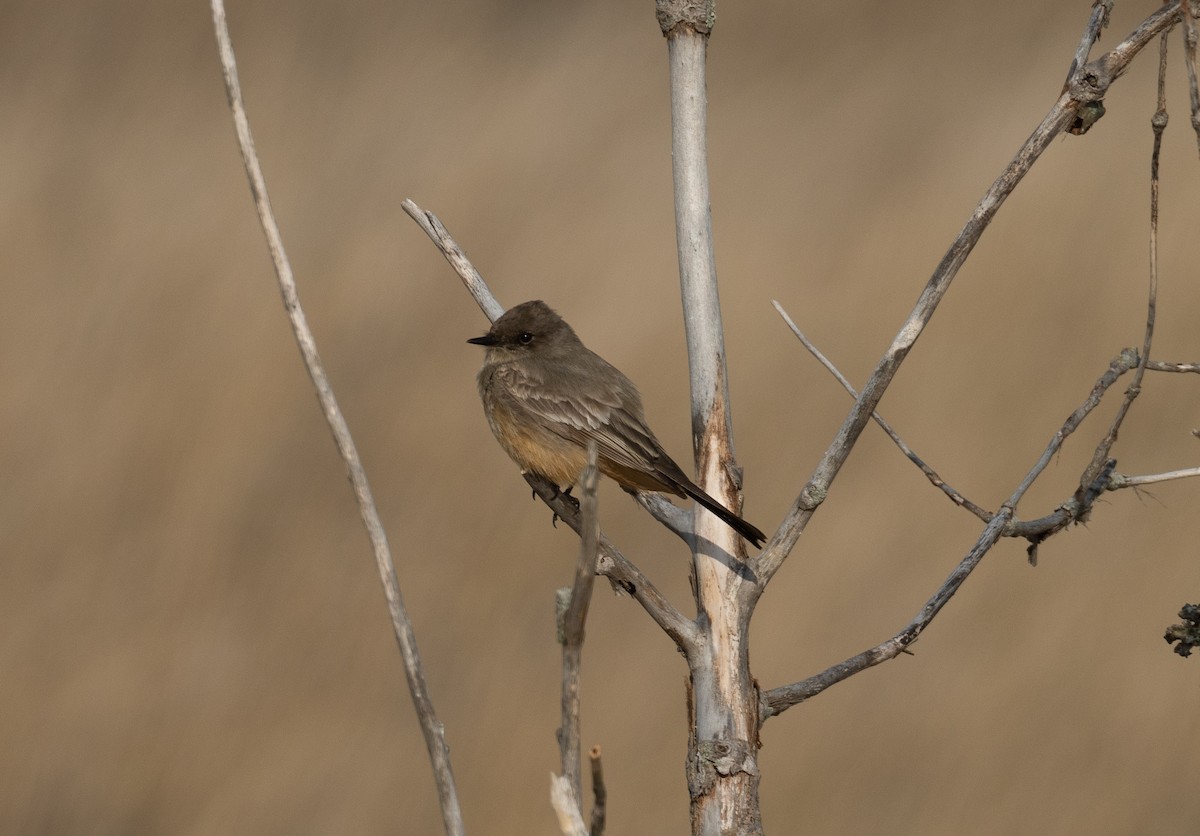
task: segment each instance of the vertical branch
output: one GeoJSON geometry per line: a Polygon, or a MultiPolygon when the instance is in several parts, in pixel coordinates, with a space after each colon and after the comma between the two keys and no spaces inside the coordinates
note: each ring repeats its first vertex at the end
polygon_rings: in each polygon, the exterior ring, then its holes
{"type": "Polygon", "coordinates": [[[1139,394],[1150,352],[1155,325],[1158,271],[1157,239],[1159,195],[1159,165],[1162,136],[1168,121],[1165,93],[1169,28],[1160,34],[1160,43],[1156,110],[1151,121],[1153,135],[1150,180],[1149,285],[1146,322],[1142,350],[1132,380],[1104,438],[1097,446],[1089,466],[1084,470],[1076,496],[1080,497],[1107,466],[1112,448],[1118,439],[1119,431],[1134,401],[1139,394]]]}
{"type": "Polygon", "coordinates": [[[573,586],[568,592],[560,622],[560,639],[562,649],[561,725],[558,731],[562,776],[570,790],[577,810],[582,810],[580,735],[580,675],[584,628],[596,572],[600,539],[597,490],[599,478],[596,443],[591,440],[588,445],[587,463],[578,482],[582,492],[580,499],[581,531],[580,549],[573,586]]]}
{"type": "Polygon", "coordinates": [[[254,201],[268,244],[285,308],[304,362],[339,451],[346,465],[362,518],[371,542],[411,695],[425,739],[440,800],[445,831],[452,836],[462,836],[464,828],[442,723],[437,718],[427,687],[412,625],[402,598],[388,542],[361,462],[347,424],[334,395],[298,297],[297,288],[270,203],[264,178],[257,156],[241,93],[235,59],[222,0],[211,0],[213,19],[229,105],[233,116],[239,145],[254,201]]]}
{"type": "MultiPolygon", "coordinates": [[[[716,276],[706,146],[706,92],[705,69],[707,35],[682,24],[668,34],[671,86],[673,171],[678,254],[692,393],[693,443],[699,469],[699,485],[734,510],[738,485],[734,483],[725,467],[733,463],[732,434],[721,314],[716,276]]],[[[696,534],[733,550],[741,541],[726,525],[697,505],[697,511],[708,523],[697,522],[696,534]]]]}
{"type": "Polygon", "coordinates": [[[1085,65],[1091,50],[1095,43],[1099,38],[1101,30],[1108,25],[1110,15],[1114,0],[1095,0],[1089,19],[1068,71],[1066,84],[1069,85],[1079,68],[1085,65]]]}
{"type": "MultiPolygon", "coordinates": [[[[754,599],[755,576],[726,555],[745,558],[744,546],[738,534],[698,505],[694,513],[694,584],[701,641],[689,657],[690,728],[687,768],[693,834],[761,833],[757,757],[759,719],[756,690],[749,669],[748,634],[754,599]]],[[[668,42],[672,123],[672,151],[677,241],[691,384],[693,441],[700,486],[730,509],[740,509],[741,475],[735,463],[729,405],[725,352],[714,257],[706,145],[706,96],[705,63],[708,36],[715,21],[713,1],[657,0],[657,19],[668,42]]]]}

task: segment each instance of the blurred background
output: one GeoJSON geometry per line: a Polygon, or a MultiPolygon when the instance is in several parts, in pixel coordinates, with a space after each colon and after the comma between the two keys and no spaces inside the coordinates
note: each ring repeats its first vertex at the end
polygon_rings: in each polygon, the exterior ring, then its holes
{"type": "MultiPolygon", "coordinates": [[[[0,26],[0,428],[0,830],[10,833],[441,833],[433,785],[365,534],[285,318],[237,153],[206,2],[9,3],[0,26]]],[[[489,433],[474,388],[485,321],[440,255],[398,205],[407,196],[440,215],[505,305],[542,297],[642,388],[651,424],[678,461],[690,462],[688,391],[673,234],[666,48],[648,2],[230,2],[228,12],[252,126],[309,319],[372,480],[452,754],[471,833],[555,834],[547,781],[557,766],[559,650],[553,635],[553,589],[569,583],[578,540],[537,502],[489,433]]],[[[1091,3],[800,3],[759,1],[724,5],[709,49],[713,209],[739,459],[745,470],[747,519],[773,531],[839,426],[850,400],[799,346],[769,305],[775,298],[856,384],[864,380],[975,203],[1058,95],[1091,3]]],[[[1200,590],[1200,482],[1108,494],[1090,522],[1046,542],[1033,570],[1019,541],[997,546],[909,655],[855,677],[765,725],[761,755],[763,811],[768,832],[841,834],[1195,833],[1200,663],[1173,656],[1160,635],[1200,590]]],[[[1152,47],[1111,90],[1107,115],[1087,136],[1058,139],[993,223],[880,410],[952,485],[991,509],[1007,496],[1121,347],[1141,344],[1145,312],[1148,177],[1156,61],[1152,47]]],[[[801,679],[883,640],[907,623],[975,540],[982,525],[950,504],[872,426],[755,615],[752,663],[763,688],[801,679]]],[[[684,663],[638,606],[598,585],[584,656],[583,743],[603,746],[611,834],[686,834],[684,663]]],[[[1161,283],[1154,357],[1200,361],[1196,151],[1175,33],[1162,186],[1161,283]]],[[[1200,398],[1194,377],[1150,375],[1116,448],[1120,471],[1142,475],[1197,464],[1200,398]]],[[[685,553],[611,484],[601,495],[605,529],[682,608],[688,609],[685,553]]],[[[1068,498],[1124,387],[1121,382],[1018,509],[1038,517],[1068,498]]],[[[1154,5],[1119,4],[1102,49],[1122,38],[1154,5]]]]}

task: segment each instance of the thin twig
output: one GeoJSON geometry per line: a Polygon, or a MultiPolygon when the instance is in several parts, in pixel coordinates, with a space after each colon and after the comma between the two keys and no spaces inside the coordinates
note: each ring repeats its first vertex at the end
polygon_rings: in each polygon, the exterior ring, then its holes
{"type": "Polygon", "coordinates": [[[458,836],[465,832],[443,727],[436,715],[426,684],[413,629],[403,601],[387,539],[361,462],[347,424],[334,395],[298,297],[297,288],[273,212],[245,110],[231,41],[222,0],[211,0],[213,19],[229,105],[233,116],[239,145],[254,201],[268,244],[286,310],[306,368],[315,388],[338,449],[346,465],[363,521],[369,536],[401,655],[410,692],[424,736],[435,777],[446,833],[458,836]]]}
{"type": "Polygon", "coordinates": [[[1190,1],[1181,4],[1183,25],[1182,30],[1184,45],[1184,58],[1188,80],[1189,90],[1191,121],[1197,140],[1198,151],[1200,151],[1200,89],[1197,78],[1197,49],[1198,37],[1195,11],[1190,1]]]}
{"type": "Polygon", "coordinates": [[[410,199],[406,199],[400,203],[405,212],[425,231],[460,277],[467,289],[488,318],[493,323],[505,310],[495,298],[482,277],[439,219],[431,212],[424,211],[410,199]]]}
{"type": "Polygon", "coordinates": [[[559,633],[562,647],[561,724],[557,735],[560,748],[561,773],[568,783],[578,808],[582,811],[580,737],[580,677],[584,629],[596,571],[600,534],[597,491],[599,479],[596,443],[588,441],[587,463],[579,479],[581,528],[579,556],[574,579],[565,608],[562,613],[559,633]]]}
{"type": "Polygon", "coordinates": [[[1108,431],[1095,450],[1091,462],[1081,477],[1081,490],[1094,481],[1111,456],[1111,450],[1117,440],[1122,425],[1140,391],[1146,363],[1150,354],[1156,315],[1157,279],[1157,247],[1160,150],[1163,132],[1168,122],[1165,87],[1169,28],[1160,35],[1159,65],[1157,95],[1157,108],[1152,118],[1153,146],[1151,162],[1150,191],[1149,270],[1149,286],[1146,321],[1141,356],[1132,381],[1111,423],[1108,431]]]}
{"type": "MultiPolygon", "coordinates": [[[[922,472],[930,482],[944,493],[957,505],[965,508],[986,523],[993,517],[994,513],[986,510],[972,502],[948,484],[922,459],[909,447],[887,421],[877,412],[873,412],[871,417],[883,429],[896,445],[922,472]]],[[[778,301],[772,301],[773,305],[793,333],[820,364],[834,376],[852,398],[858,398],[858,393],[840,371],[798,327],[778,301]]]]}
{"type": "MultiPolygon", "coordinates": [[[[615,547],[607,537],[601,534],[599,552],[598,573],[608,578],[618,588],[632,596],[686,655],[698,648],[699,636],[695,622],[688,619],[664,596],[644,574],[615,547]]],[[[525,473],[524,477],[527,483],[556,516],[578,534],[583,529],[578,506],[556,486],[532,473],[525,473]]]]}
{"type": "Polygon", "coordinates": [[[998,512],[990,521],[973,547],[908,625],[888,640],[804,680],[763,692],[760,704],[761,716],[764,720],[814,696],[831,686],[863,670],[896,657],[913,643],[961,586],[991,548],[1002,536],[1020,536],[1013,531],[1015,510],[1020,500],[1058,452],[1066,439],[1099,403],[1104,392],[1125,372],[1137,366],[1137,351],[1128,349],[1114,359],[1105,374],[1097,381],[1085,402],[1073,412],[1051,439],[1043,453],[998,512]]]}
{"type": "Polygon", "coordinates": [[[606,825],[607,790],[604,778],[603,771],[600,746],[596,745],[589,751],[593,793],[593,805],[590,823],[590,836],[602,836],[606,825]]]}
{"type": "Polygon", "coordinates": [[[1138,487],[1163,482],[1181,479],[1200,477],[1200,467],[1193,467],[1156,474],[1137,476],[1129,476],[1115,473],[1110,476],[1108,490],[1115,490],[1132,487],[1138,487]]]}
{"type": "Polygon", "coordinates": [[[1149,360],[1146,365],[1147,370],[1154,371],[1174,373],[1191,373],[1200,374],[1200,363],[1186,363],[1172,362],[1149,360]]]}
{"type": "Polygon", "coordinates": [[[1006,504],[984,530],[977,542],[942,585],[909,624],[890,639],[807,679],[762,692],[760,702],[760,714],[763,721],[822,692],[831,686],[868,668],[896,657],[914,642],[960,587],[990,549],[1000,538],[1012,514],[1011,506],[1006,504]]]}
{"type": "Polygon", "coordinates": [[[1081,106],[1102,100],[1112,82],[1125,72],[1132,58],[1156,35],[1168,28],[1179,14],[1179,0],[1172,0],[1153,14],[1110,52],[1078,69],[1068,87],[986,193],[932,275],[915,306],[863,388],[856,403],[779,528],[761,553],[750,560],[750,569],[761,578],[756,587],[759,595],[790,553],[817,508],[823,503],[833,482],[898,369],[935,312],[958,271],[1009,194],[1013,191],[1052,140],[1072,123],[1081,106]]]}
{"type": "Polygon", "coordinates": [[[1064,90],[1074,77],[1078,69],[1086,64],[1090,51],[1100,36],[1102,29],[1108,25],[1110,13],[1115,0],[1095,0],[1090,17],[1073,58],[1067,76],[1067,80],[1064,84],[1064,90]]]}
{"type": "Polygon", "coordinates": [[[687,508],[673,504],[661,494],[650,492],[640,491],[633,495],[633,499],[669,530],[685,542],[691,548],[694,540],[692,529],[691,513],[687,508]]]}

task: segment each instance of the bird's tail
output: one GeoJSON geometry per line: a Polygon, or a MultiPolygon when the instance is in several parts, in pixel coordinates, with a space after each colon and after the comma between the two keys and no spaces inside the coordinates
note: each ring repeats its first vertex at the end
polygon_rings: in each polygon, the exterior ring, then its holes
{"type": "Polygon", "coordinates": [[[759,549],[767,538],[760,530],[728,509],[697,486],[688,482],[678,482],[679,488],[685,493],[721,519],[746,540],[759,549]]]}

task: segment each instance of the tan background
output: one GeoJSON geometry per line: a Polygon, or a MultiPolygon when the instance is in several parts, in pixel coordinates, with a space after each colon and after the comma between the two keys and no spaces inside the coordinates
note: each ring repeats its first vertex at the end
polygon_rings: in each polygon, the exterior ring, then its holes
{"type": "MultiPolygon", "coordinates": [[[[433,788],[368,549],[342,471],[284,320],[226,113],[206,2],[3,3],[0,33],[0,382],[0,830],[10,833],[439,833],[433,788]]],[[[681,462],[689,462],[687,386],[675,281],[665,54],[649,3],[462,2],[231,3],[230,18],[259,148],[310,319],[386,519],[473,834],[554,834],[547,780],[556,763],[558,653],[552,630],[552,589],[567,582],[577,541],[536,503],[488,433],[473,388],[483,318],[398,202],[409,196],[441,215],[505,303],[544,297],[644,389],[652,425],[681,462]]],[[[775,527],[839,424],[849,402],[783,328],[768,303],[777,298],[855,381],[862,381],[975,201],[1056,97],[1091,3],[728,3],[710,49],[711,160],[716,234],[740,459],[746,470],[748,518],[775,527]]],[[[772,834],[1196,833],[1200,662],[1175,658],[1159,636],[1200,587],[1198,483],[1176,483],[1105,498],[1092,522],[1046,544],[1036,571],[1015,541],[997,547],[909,656],[857,677],[766,725],[761,756],[764,817],[772,834]]],[[[1153,56],[1148,52],[1108,98],[1109,114],[1087,137],[1059,139],[999,216],[882,405],[907,440],[955,485],[988,507],[999,504],[1121,347],[1142,341],[1153,56]]],[[[981,525],[938,495],[872,428],[764,601],[754,624],[754,672],[768,688],[811,674],[886,637],[908,621],[976,537],[981,525]]],[[[685,833],[683,664],[636,604],[599,593],[585,653],[584,740],[605,747],[612,834],[685,833]]],[[[1200,360],[1196,153],[1177,62],[1163,181],[1162,284],[1156,357],[1200,360]]],[[[1145,474],[1197,463],[1200,406],[1195,379],[1152,376],[1117,449],[1122,471],[1145,474]]],[[[679,547],[611,485],[602,495],[607,530],[683,607],[687,577],[679,547]]],[[[1036,517],[1066,498],[1103,421],[1073,440],[1020,510],[1036,517]]],[[[1121,4],[1103,43],[1111,47],[1151,6],[1121,4]]]]}

